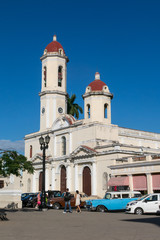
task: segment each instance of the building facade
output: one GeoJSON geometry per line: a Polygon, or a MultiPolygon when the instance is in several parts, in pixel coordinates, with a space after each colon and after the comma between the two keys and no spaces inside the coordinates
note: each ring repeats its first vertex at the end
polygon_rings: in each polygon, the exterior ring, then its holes
{"type": "Polygon", "coordinates": [[[146,181],[145,187],[139,185],[139,190],[144,191],[153,192],[154,188],[150,180],[158,182],[160,178],[160,164],[158,160],[153,160],[154,156],[160,156],[160,134],[124,128],[111,124],[111,101],[113,96],[105,82],[100,80],[100,74],[97,72],[94,80],[87,86],[83,96],[84,102],[84,119],[80,120],[76,120],[73,116],[67,114],[67,64],[69,60],[61,44],[57,40],[55,35],[52,42],[47,45],[41,58],[42,64],[42,74],[40,98],[40,131],[25,136],[25,156],[34,163],[35,173],[31,175],[24,173],[23,178],[23,193],[28,191],[35,192],[41,190],[42,184],[42,153],[40,149],[39,140],[40,137],[49,134],[50,138],[49,148],[46,151],[46,190],[60,190],[64,192],[67,186],[71,191],[77,190],[82,191],[89,195],[98,195],[102,197],[108,188],[116,187],[135,189],[135,182],[146,181]],[[152,177],[152,171],[155,176],[157,177],[152,177]],[[138,159],[146,159],[143,161],[138,159]]]}

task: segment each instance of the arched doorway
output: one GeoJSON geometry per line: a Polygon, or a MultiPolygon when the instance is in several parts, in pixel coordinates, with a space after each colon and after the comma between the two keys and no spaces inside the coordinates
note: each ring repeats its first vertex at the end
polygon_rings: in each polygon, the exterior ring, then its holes
{"type": "Polygon", "coordinates": [[[42,180],[43,172],[40,172],[39,177],[39,191],[42,191],[42,180]]]}
{"type": "Polygon", "coordinates": [[[83,172],[83,192],[86,193],[89,197],[91,194],[91,171],[89,167],[84,167],[83,172]]]}
{"type": "Polygon", "coordinates": [[[66,170],[65,166],[62,166],[61,169],[61,181],[60,188],[61,192],[65,192],[66,190],[66,170]]]}

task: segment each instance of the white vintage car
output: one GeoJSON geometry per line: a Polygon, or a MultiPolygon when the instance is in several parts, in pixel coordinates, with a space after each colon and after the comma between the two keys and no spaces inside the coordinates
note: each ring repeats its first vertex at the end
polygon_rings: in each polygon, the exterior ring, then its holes
{"type": "Polygon", "coordinates": [[[140,215],[142,215],[144,213],[157,213],[160,209],[160,193],[153,193],[155,194],[150,194],[143,196],[140,198],[134,201],[129,202],[126,207],[126,212],[129,213],[134,213],[140,215]]]}

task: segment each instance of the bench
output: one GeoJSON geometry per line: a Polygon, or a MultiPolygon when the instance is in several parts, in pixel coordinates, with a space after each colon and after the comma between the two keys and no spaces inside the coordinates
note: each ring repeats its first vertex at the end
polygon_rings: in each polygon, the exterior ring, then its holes
{"type": "Polygon", "coordinates": [[[5,219],[5,221],[8,220],[7,215],[5,212],[6,211],[0,210],[0,220],[4,221],[5,219]]]}

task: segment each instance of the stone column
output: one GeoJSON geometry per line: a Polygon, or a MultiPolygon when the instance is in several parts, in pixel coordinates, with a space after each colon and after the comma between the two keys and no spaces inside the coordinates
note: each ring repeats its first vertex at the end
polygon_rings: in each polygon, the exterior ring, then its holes
{"type": "Polygon", "coordinates": [[[70,133],[69,136],[69,153],[72,153],[72,133],[70,133]]]}
{"type": "Polygon", "coordinates": [[[147,192],[148,194],[153,193],[152,181],[152,177],[151,173],[146,173],[147,181],[147,192]]]}
{"type": "Polygon", "coordinates": [[[129,180],[129,185],[130,191],[133,191],[133,179],[132,174],[128,174],[129,180]]]}
{"type": "Polygon", "coordinates": [[[97,173],[96,169],[97,171],[96,167],[96,163],[94,161],[92,164],[92,176],[91,174],[92,180],[91,178],[92,185],[91,194],[93,195],[97,195],[97,173]]]}
{"type": "Polygon", "coordinates": [[[54,136],[54,149],[53,147],[54,151],[54,156],[55,158],[57,153],[56,152],[56,138],[58,137],[54,136]]]}
{"type": "Polygon", "coordinates": [[[56,167],[52,166],[51,173],[51,190],[55,190],[55,168],[56,167]]]}
{"type": "Polygon", "coordinates": [[[71,192],[71,167],[69,164],[67,167],[67,189],[68,187],[71,192]]]}
{"type": "MultiPolygon", "coordinates": [[[[36,171],[35,171],[32,177],[32,192],[36,192],[37,191],[36,180],[36,171]]],[[[38,190],[39,190],[39,189],[38,188],[38,190]]]]}
{"type": "Polygon", "coordinates": [[[79,186],[78,177],[78,164],[76,164],[75,167],[75,191],[78,190],[79,190],[79,186]]]}

